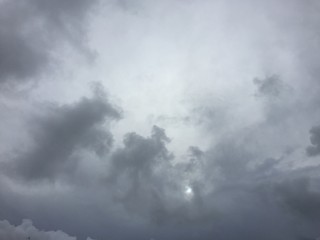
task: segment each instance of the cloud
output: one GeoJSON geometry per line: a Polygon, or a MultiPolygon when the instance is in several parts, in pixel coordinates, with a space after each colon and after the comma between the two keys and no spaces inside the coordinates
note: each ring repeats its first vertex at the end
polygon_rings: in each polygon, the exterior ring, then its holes
{"type": "MultiPolygon", "coordinates": [[[[78,238],[70,236],[62,231],[58,230],[59,231],[45,231],[37,229],[33,224],[31,220],[25,219],[24,219],[21,224],[21,225],[16,226],[12,225],[7,221],[6,220],[0,221],[0,239],[3,240],[27,240],[25,239],[32,240],[75,240],[78,238]]],[[[90,238],[87,238],[87,240],[90,240],[90,238]]]]}
{"type": "Polygon", "coordinates": [[[283,84],[280,79],[279,76],[273,75],[264,79],[255,78],[253,81],[256,86],[257,86],[258,90],[258,95],[273,97],[278,97],[280,96],[282,92],[284,87],[283,84]]]}
{"type": "Polygon", "coordinates": [[[30,141],[34,142],[33,147],[21,153],[16,157],[7,162],[7,166],[16,176],[28,181],[45,179],[54,180],[60,174],[68,170],[75,169],[81,157],[75,153],[79,151],[88,151],[93,153],[100,157],[109,152],[113,142],[113,137],[104,124],[108,121],[117,120],[120,118],[120,112],[115,108],[98,92],[91,98],[84,97],[76,103],[65,105],[58,105],[54,104],[48,107],[42,115],[34,118],[30,122],[30,141]]]}
{"type": "MultiPolygon", "coordinates": [[[[254,152],[258,135],[253,135],[242,131],[243,136],[233,134],[231,138],[225,137],[213,148],[203,151],[196,147],[191,147],[189,156],[183,163],[175,164],[175,159],[170,160],[168,165],[168,157],[154,158],[163,151],[167,152],[165,145],[155,145],[156,137],[144,138],[135,134],[128,134],[124,141],[125,145],[123,149],[118,149],[113,156],[113,166],[109,180],[114,188],[107,188],[116,195],[115,201],[122,204],[131,218],[146,218],[157,224],[170,236],[186,239],[194,239],[196,235],[202,239],[210,239],[214,238],[225,239],[253,238],[266,239],[299,239],[304,237],[314,239],[319,235],[317,225],[319,218],[317,211],[319,192],[316,187],[319,182],[317,175],[319,167],[292,169],[280,167],[289,156],[284,153],[284,157],[260,159],[259,150],[254,152]],[[185,191],[186,187],[192,191],[191,197],[185,191]],[[170,228],[175,225],[175,229],[170,228]]],[[[164,237],[163,232],[158,235],[164,237]]]]}
{"type": "MultiPolygon", "coordinates": [[[[244,138],[230,138],[220,139],[220,143],[210,149],[205,151],[193,146],[184,162],[177,163],[175,157],[168,149],[169,139],[164,130],[155,126],[148,138],[134,133],[129,133],[124,137],[123,146],[116,148],[102,157],[108,164],[101,162],[93,167],[103,169],[104,175],[89,175],[94,181],[89,184],[79,185],[75,182],[68,183],[68,188],[52,187],[48,190],[45,184],[39,193],[39,186],[21,182],[12,186],[13,192],[9,189],[3,190],[7,204],[17,210],[18,216],[26,214],[35,219],[47,228],[54,222],[55,227],[81,236],[90,235],[98,239],[107,235],[119,240],[133,235],[138,238],[151,236],[160,239],[170,236],[180,239],[193,239],[197,237],[205,240],[215,238],[230,240],[248,237],[268,240],[273,239],[298,239],[302,237],[316,238],[319,234],[317,225],[319,221],[319,191],[316,187],[320,181],[318,176],[319,166],[294,169],[282,168],[281,164],[289,157],[260,159],[258,154],[252,150],[256,144],[244,138]],[[186,193],[186,188],[191,189],[192,195],[186,193]],[[108,230],[101,228],[100,224],[108,226],[108,230]],[[16,206],[22,203],[24,206],[20,209],[16,206]],[[32,209],[30,213],[22,209],[32,209]],[[29,191],[23,191],[25,185],[29,191]],[[15,199],[22,199],[20,203],[15,199]]],[[[62,166],[54,174],[57,179],[61,178],[61,172],[65,163],[58,162],[62,166]]],[[[73,106],[82,106],[83,99],[73,106]]]]}
{"type": "Polygon", "coordinates": [[[317,35],[319,5],[312,0],[307,3],[272,1],[257,4],[250,0],[232,4],[221,1],[141,1],[105,1],[96,17],[90,16],[97,1],[81,0],[36,0],[20,1],[0,0],[0,87],[10,84],[29,83],[41,76],[52,79],[51,66],[66,66],[74,81],[49,82],[41,81],[38,88],[21,96],[6,94],[0,96],[0,106],[3,116],[0,120],[0,218],[15,224],[25,218],[31,219],[39,229],[60,229],[68,234],[39,231],[28,220],[16,227],[5,221],[0,223],[5,232],[26,238],[28,233],[34,233],[33,238],[75,238],[85,239],[89,235],[98,239],[219,239],[223,240],[252,239],[271,240],[314,239],[320,235],[319,228],[320,218],[319,165],[316,158],[307,158],[319,154],[319,127],[315,126],[308,132],[319,114],[318,54],[317,35]],[[69,59],[69,47],[87,54],[87,39],[101,57],[93,68],[83,69],[69,59]],[[85,81],[97,78],[107,87],[111,97],[117,99],[124,111],[120,111],[97,84],[93,96],[88,96],[85,81]],[[68,58],[59,59],[60,54],[68,58]]]}
{"type": "Polygon", "coordinates": [[[39,73],[45,73],[54,58],[56,49],[66,44],[76,49],[81,51],[86,49],[85,45],[85,24],[88,14],[93,6],[95,1],[82,0],[80,1],[69,0],[65,1],[52,1],[48,0],[42,1],[34,0],[30,0],[23,2],[14,0],[10,1],[0,1],[0,83],[17,82],[28,80],[34,80],[39,73]]]}
{"type": "Polygon", "coordinates": [[[145,138],[135,133],[128,133],[123,140],[124,147],[116,150],[112,155],[110,160],[111,164],[110,174],[107,178],[108,186],[112,188],[116,200],[121,202],[125,209],[140,215],[144,215],[157,221],[161,221],[165,212],[165,196],[170,190],[170,184],[166,185],[168,182],[167,176],[173,156],[166,148],[166,144],[169,140],[165,133],[164,129],[154,126],[150,137],[145,138]]]}
{"type": "Polygon", "coordinates": [[[311,138],[310,136],[310,141],[312,145],[313,146],[309,146],[306,150],[308,156],[316,156],[320,154],[320,126],[315,126],[310,129],[311,138]]]}
{"type": "Polygon", "coordinates": [[[307,219],[309,221],[317,223],[320,222],[320,192],[315,188],[318,183],[318,179],[307,178],[303,178],[296,179],[286,182],[281,183],[277,188],[279,195],[283,198],[285,205],[296,214],[298,214],[302,217],[307,219]]]}

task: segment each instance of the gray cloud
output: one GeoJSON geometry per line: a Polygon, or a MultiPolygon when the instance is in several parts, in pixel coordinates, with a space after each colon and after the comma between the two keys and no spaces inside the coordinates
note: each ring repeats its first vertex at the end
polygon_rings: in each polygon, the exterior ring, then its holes
{"type": "Polygon", "coordinates": [[[170,189],[167,177],[169,177],[168,173],[173,155],[166,149],[166,143],[170,140],[165,134],[164,130],[156,126],[153,126],[151,137],[145,138],[135,133],[128,133],[124,139],[124,147],[115,151],[111,157],[111,162],[112,166],[110,170],[110,174],[107,178],[108,186],[112,186],[114,192],[114,196],[116,200],[121,202],[126,209],[130,212],[134,212],[137,214],[146,214],[147,217],[152,218],[156,221],[162,221],[166,210],[165,196],[170,189]]]}
{"type": "Polygon", "coordinates": [[[284,89],[284,86],[282,82],[279,77],[280,76],[275,75],[271,75],[273,76],[267,77],[264,79],[255,78],[253,81],[256,86],[257,84],[258,91],[258,95],[273,97],[279,97],[284,89]]]}
{"type": "Polygon", "coordinates": [[[82,0],[78,1],[69,0],[65,1],[52,1],[48,0],[42,1],[34,0],[22,1],[9,1],[5,0],[0,2],[0,79],[0,83],[25,80],[34,80],[38,73],[44,73],[49,66],[48,64],[54,59],[54,53],[58,47],[65,43],[80,50],[85,50],[85,20],[95,1],[82,0]]]}
{"type": "Polygon", "coordinates": [[[310,136],[310,141],[312,145],[307,148],[306,151],[309,157],[310,156],[315,156],[319,154],[320,154],[320,126],[315,126],[310,129],[311,138],[310,136]]]}
{"type": "MultiPolygon", "coordinates": [[[[104,168],[105,175],[90,175],[94,180],[89,186],[71,185],[71,191],[60,191],[52,189],[52,192],[44,195],[34,194],[19,193],[18,197],[7,188],[6,198],[13,199],[6,204],[13,206],[18,203],[16,199],[21,199],[25,206],[17,211],[18,216],[22,214],[37,220],[46,228],[51,225],[54,218],[54,227],[82,236],[90,235],[100,240],[107,235],[117,239],[127,238],[134,234],[133,239],[153,237],[157,239],[172,237],[179,239],[192,239],[196,238],[207,239],[217,238],[227,240],[243,238],[275,239],[301,239],[305,238],[315,239],[319,234],[317,226],[319,222],[319,192],[317,188],[319,181],[318,173],[319,167],[292,169],[282,169],[281,164],[287,158],[259,160],[259,155],[248,146],[249,141],[229,138],[221,139],[220,143],[208,151],[203,151],[196,147],[191,147],[184,163],[175,164],[175,158],[167,148],[168,138],[162,128],[154,127],[150,137],[144,137],[134,133],[128,133],[124,139],[124,146],[116,149],[104,157],[108,164],[99,163],[95,168],[104,168]],[[103,231],[98,224],[110,226],[103,231]],[[33,209],[29,214],[22,209],[33,209]],[[188,187],[192,189],[191,193],[185,192],[188,187]],[[62,199],[56,201],[54,196],[62,199]],[[83,226],[81,230],[76,226],[83,226]]],[[[74,105],[81,107],[85,99],[74,105]]]]}
{"type": "Polygon", "coordinates": [[[306,218],[307,220],[312,222],[319,223],[320,221],[320,193],[316,187],[318,183],[318,179],[309,178],[305,178],[301,177],[303,178],[296,179],[286,182],[281,183],[277,188],[278,193],[283,199],[286,206],[296,214],[298,214],[302,217],[306,218]]]}
{"type": "MultiPolygon", "coordinates": [[[[42,231],[34,228],[28,220],[16,227],[5,221],[0,221],[0,239],[25,239],[29,234],[35,239],[73,239],[72,235],[84,240],[88,235],[98,239],[219,239],[223,240],[252,239],[270,240],[315,239],[320,235],[319,227],[320,221],[319,162],[306,156],[319,156],[319,125],[309,129],[319,115],[318,52],[318,5],[314,0],[307,3],[272,1],[257,4],[252,1],[230,4],[220,1],[161,1],[151,2],[142,0],[134,3],[130,1],[109,1],[100,12],[107,15],[97,17],[98,33],[91,41],[105,56],[100,64],[105,71],[94,68],[79,77],[79,85],[69,91],[72,95],[65,97],[53,84],[44,91],[30,93],[29,98],[11,99],[1,95],[1,109],[5,114],[0,123],[0,131],[6,134],[1,140],[0,203],[0,218],[9,220],[15,225],[25,218],[31,219],[42,231]],[[84,97],[81,81],[89,76],[106,78],[104,83],[116,91],[110,93],[130,108],[124,110],[125,124],[115,123],[123,115],[107,98],[98,85],[92,97],[84,97]],[[154,126],[148,134],[150,124],[164,123],[165,127],[154,126]],[[59,232],[46,232],[50,229],[60,229],[71,236],[59,232]],[[188,150],[180,155],[175,147],[188,150]],[[73,103],[62,103],[76,98],[80,100],[73,103]],[[144,118],[150,119],[144,127],[144,118]],[[47,98],[55,98],[49,104],[47,98]],[[45,96],[52,91],[54,96],[45,96]]],[[[26,2],[0,0],[0,84],[26,82],[42,73],[51,74],[48,70],[60,48],[72,47],[86,51],[86,20],[93,6],[90,0],[30,0],[26,2]]],[[[69,90],[70,85],[62,83],[63,87],[69,90]]]]}
{"type": "MultiPolygon", "coordinates": [[[[166,230],[170,236],[177,236],[182,239],[193,239],[198,236],[205,240],[214,238],[225,239],[253,238],[266,239],[301,239],[305,238],[315,239],[319,234],[316,224],[319,220],[317,212],[319,191],[313,187],[319,183],[319,179],[316,175],[318,168],[301,168],[297,170],[281,169],[281,164],[288,157],[283,157],[279,159],[269,158],[259,160],[259,153],[252,151],[248,143],[257,147],[255,141],[257,136],[253,136],[253,143],[246,138],[240,139],[225,138],[214,148],[205,152],[191,146],[188,160],[184,163],[168,165],[156,174],[155,170],[168,161],[162,157],[158,163],[153,159],[163,150],[164,144],[154,148],[155,136],[147,139],[130,133],[125,141],[125,147],[117,151],[114,158],[116,168],[111,169],[112,183],[116,183],[114,191],[120,201],[129,213],[135,213],[137,217],[146,216],[166,230]],[[187,185],[192,189],[192,195],[188,195],[185,191],[187,185]],[[133,150],[137,150],[138,156],[133,150]],[[169,226],[175,226],[174,230],[169,226]],[[165,179],[170,179],[169,183],[165,179]]],[[[158,233],[160,237],[164,233],[158,233]]]]}
{"type": "Polygon", "coordinates": [[[116,120],[120,118],[120,113],[102,96],[97,93],[91,98],[84,97],[78,102],[68,105],[56,106],[54,105],[47,108],[44,115],[30,121],[31,141],[34,141],[34,147],[25,152],[21,152],[17,158],[8,161],[8,169],[10,169],[25,180],[30,180],[49,179],[54,180],[57,175],[63,172],[67,169],[70,171],[76,167],[77,159],[82,157],[76,155],[76,151],[85,150],[90,151],[101,157],[108,153],[112,145],[113,141],[112,135],[104,125],[105,121],[116,120]]]}

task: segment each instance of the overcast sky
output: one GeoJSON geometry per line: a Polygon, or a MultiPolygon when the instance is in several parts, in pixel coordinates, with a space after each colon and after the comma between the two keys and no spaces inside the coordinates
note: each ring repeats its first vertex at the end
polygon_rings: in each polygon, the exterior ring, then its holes
{"type": "Polygon", "coordinates": [[[0,0],[0,240],[93,240],[195,240],[316,240],[320,235],[320,2],[316,0],[242,0],[26,0],[0,0]]]}

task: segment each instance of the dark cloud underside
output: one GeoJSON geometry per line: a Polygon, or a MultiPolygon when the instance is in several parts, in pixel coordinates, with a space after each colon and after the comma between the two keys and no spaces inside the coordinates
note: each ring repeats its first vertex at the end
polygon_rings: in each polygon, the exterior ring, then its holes
{"type": "Polygon", "coordinates": [[[84,98],[78,102],[71,105],[67,105],[51,107],[47,110],[47,114],[39,119],[33,119],[31,130],[32,141],[34,141],[34,147],[26,152],[22,152],[16,159],[11,160],[8,167],[20,177],[26,180],[49,179],[54,180],[60,174],[68,170],[70,171],[75,165],[79,156],[73,156],[77,151],[84,150],[91,151],[99,156],[104,156],[111,148],[113,141],[112,135],[104,126],[105,121],[115,120],[120,118],[120,113],[114,108],[102,97],[95,95],[92,99],[84,98]]]}

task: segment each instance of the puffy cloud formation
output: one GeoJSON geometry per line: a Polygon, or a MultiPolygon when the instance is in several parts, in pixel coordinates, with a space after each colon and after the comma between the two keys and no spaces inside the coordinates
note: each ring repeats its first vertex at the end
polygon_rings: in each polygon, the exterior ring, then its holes
{"type": "Polygon", "coordinates": [[[76,167],[76,163],[79,156],[75,156],[76,152],[80,150],[83,151],[88,150],[99,156],[106,154],[111,148],[113,141],[112,134],[108,131],[104,129],[103,125],[107,119],[110,120],[119,119],[120,113],[104,99],[100,96],[95,96],[91,99],[85,97],[78,102],[71,105],[55,106],[51,106],[46,110],[46,114],[38,119],[34,119],[30,125],[32,137],[34,142],[34,147],[22,153],[13,160],[9,162],[14,164],[13,169],[16,174],[25,180],[46,179],[54,180],[57,175],[76,167]]]}
{"type": "MultiPolygon", "coordinates": [[[[33,226],[33,224],[31,220],[24,219],[21,224],[17,226],[11,225],[8,221],[4,220],[5,221],[0,221],[0,239],[5,240],[26,240],[24,239],[32,240],[30,239],[39,240],[76,240],[76,237],[69,236],[69,235],[61,231],[42,231],[33,226]]],[[[87,238],[87,240],[90,240],[90,238],[87,238]]]]}

